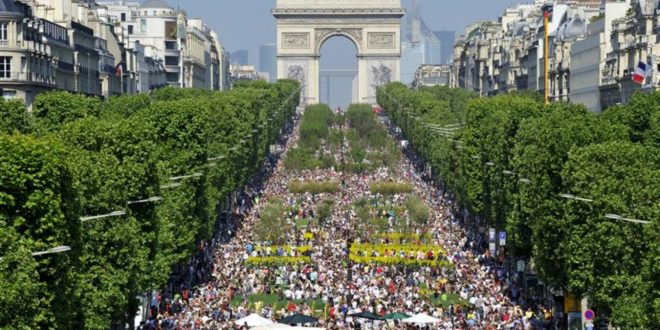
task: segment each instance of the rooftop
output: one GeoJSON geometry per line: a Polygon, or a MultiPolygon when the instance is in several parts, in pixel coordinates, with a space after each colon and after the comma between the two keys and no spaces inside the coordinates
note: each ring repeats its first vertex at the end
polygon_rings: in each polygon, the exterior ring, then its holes
{"type": "Polygon", "coordinates": [[[172,8],[168,3],[163,0],[147,0],[139,7],[144,9],[147,8],[167,9],[172,9],[172,8]]]}

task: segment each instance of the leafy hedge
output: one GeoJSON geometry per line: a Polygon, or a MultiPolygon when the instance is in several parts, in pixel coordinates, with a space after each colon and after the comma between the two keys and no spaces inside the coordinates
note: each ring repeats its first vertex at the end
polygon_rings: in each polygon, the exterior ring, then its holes
{"type": "Polygon", "coordinates": [[[106,329],[133,319],[139,303],[135,297],[145,292],[164,287],[173,268],[186,263],[198,249],[199,243],[212,237],[214,225],[221,205],[233,191],[240,190],[259,169],[281,130],[291,119],[299,102],[299,84],[293,81],[280,81],[275,84],[246,84],[227,93],[167,88],[156,91],[151,95],[124,96],[102,100],[58,91],[40,94],[35,101],[32,115],[26,115],[25,109],[14,102],[0,101],[0,111],[11,113],[0,117],[0,225],[5,228],[0,236],[0,270],[3,296],[0,300],[0,326],[11,328],[45,328],[106,329]],[[25,253],[45,250],[60,245],[72,246],[69,252],[31,258],[25,253]],[[81,222],[81,216],[105,214],[117,210],[126,211],[126,216],[81,222]],[[127,203],[154,196],[164,197],[159,203],[127,203]],[[194,174],[202,174],[180,180],[180,186],[172,186],[171,177],[194,174]]]}
{"type": "Polygon", "coordinates": [[[306,256],[288,257],[269,256],[271,257],[250,257],[246,260],[246,264],[255,267],[275,267],[291,265],[300,264],[311,263],[311,258],[306,256]]]}
{"type": "Polygon", "coordinates": [[[375,257],[365,256],[349,255],[349,259],[355,263],[364,264],[374,264],[391,266],[393,265],[397,265],[409,267],[445,267],[449,268],[452,267],[452,263],[445,259],[437,259],[432,260],[424,259],[418,259],[402,258],[398,256],[383,256],[375,257]]]}
{"type": "Polygon", "coordinates": [[[404,194],[411,193],[413,188],[411,184],[407,183],[387,182],[375,182],[370,185],[370,190],[372,194],[392,195],[399,194],[404,194]]]}
{"type": "Polygon", "coordinates": [[[281,246],[263,246],[259,245],[255,247],[255,251],[260,251],[264,250],[264,251],[268,248],[270,248],[272,254],[275,254],[279,248],[282,248],[287,254],[291,254],[294,249],[299,253],[304,253],[310,250],[312,246],[287,246],[289,245],[281,246]]]}
{"type": "Polygon", "coordinates": [[[295,194],[306,193],[316,194],[325,193],[334,193],[338,191],[339,187],[339,183],[334,181],[290,181],[288,187],[290,192],[295,194]]]}
{"type": "Polygon", "coordinates": [[[445,251],[444,247],[438,245],[420,244],[379,244],[357,243],[352,244],[350,249],[351,253],[355,253],[358,251],[364,251],[369,252],[375,251],[379,253],[380,255],[384,255],[386,250],[390,252],[394,251],[398,254],[402,249],[407,255],[411,252],[424,251],[422,252],[433,251],[437,255],[438,251],[444,252],[445,251]]]}

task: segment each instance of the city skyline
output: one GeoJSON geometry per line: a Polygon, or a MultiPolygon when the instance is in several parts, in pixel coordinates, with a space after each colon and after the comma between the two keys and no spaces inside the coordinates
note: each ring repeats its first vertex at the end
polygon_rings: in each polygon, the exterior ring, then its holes
{"type": "MultiPolygon", "coordinates": [[[[178,5],[181,9],[186,10],[189,16],[202,18],[217,32],[226,50],[233,52],[239,50],[247,50],[250,55],[250,64],[255,65],[259,63],[258,54],[260,45],[275,43],[275,20],[270,12],[275,5],[275,0],[244,0],[240,1],[230,0],[188,0],[184,2],[172,0],[164,0],[174,7],[178,5]],[[236,29],[245,26],[250,23],[250,28],[236,29]]],[[[420,0],[422,18],[428,25],[431,30],[454,30],[459,35],[469,23],[480,20],[495,19],[504,12],[506,7],[519,3],[525,3],[530,1],[498,0],[466,0],[459,2],[443,0],[438,1],[430,0],[420,0]]],[[[409,8],[412,4],[412,0],[401,0],[405,7],[409,8]]],[[[346,48],[336,49],[336,53],[345,52],[346,48]]],[[[337,63],[339,68],[342,63],[337,63]]]]}

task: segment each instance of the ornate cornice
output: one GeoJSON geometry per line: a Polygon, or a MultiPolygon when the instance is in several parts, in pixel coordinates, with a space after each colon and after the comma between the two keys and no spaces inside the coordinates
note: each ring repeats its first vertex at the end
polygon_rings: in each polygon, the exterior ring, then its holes
{"type": "Polygon", "coordinates": [[[280,19],[285,18],[300,17],[329,16],[353,16],[384,17],[402,18],[405,14],[405,9],[401,8],[397,9],[389,8],[346,8],[342,9],[334,8],[330,9],[316,8],[295,9],[289,8],[285,9],[279,8],[271,10],[274,17],[280,19]]]}
{"type": "Polygon", "coordinates": [[[356,21],[363,25],[396,25],[400,24],[400,18],[396,17],[385,18],[381,17],[365,16],[357,16],[353,17],[341,16],[334,16],[306,18],[302,16],[298,17],[290,18],[280,18],[277,22],[278,25],[300,25],[317,26],[340,25],[355,25],[356,21]]]}

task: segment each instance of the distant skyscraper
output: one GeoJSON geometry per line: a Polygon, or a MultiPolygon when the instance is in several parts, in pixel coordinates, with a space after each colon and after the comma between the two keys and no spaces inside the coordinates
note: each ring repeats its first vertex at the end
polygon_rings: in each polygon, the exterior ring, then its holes
{"type": "Polygon", "coordinates": [[[402,47],[401,68],[401,82],[408,84],[412,83],[417,69],[423,64],[441,64],[442,60],[442,45],[440,41],[424,22],[421,17],[418,0],[414,0],[412,9],[402,25],[401,42],[402,47]]]}
{"type": "Polygon", "coordinates": [[[239,51],[232,52],[230,55],[230,61],[232,65],[249,65],[248,60],[249,59],[247,50],[237,50],[239,51]]]}
{"type": "Polygon", "coordinates": [[[439,40],[441,44],[441,64],[448,64],[450,61],[453,54],[453,46],[455,42],[456,36],[455,31],[434,31],[433,33],[439,40]]]}
{"type": "Polygon", "coordinates": [[[277,74],[277,61],[276,57],[277,52],[277,48],[275,44],[268,44],[264,45],[261,45],[259,49],[259,72],[267,72],[269,75],[269,79],[272,83],[278,79],[277,74]]]}
{"type": "Polygon", "coordinates": [[[415,46],[411,46],[406,49],[402,54],[401,62],[400,66],[401,74],[400,78],[402,83],[406,84],[410,84],[414,80],[416,71],[419,66],[424,63],[425,54],[425,50],[423,44],[418,44],[415,46]]]}

